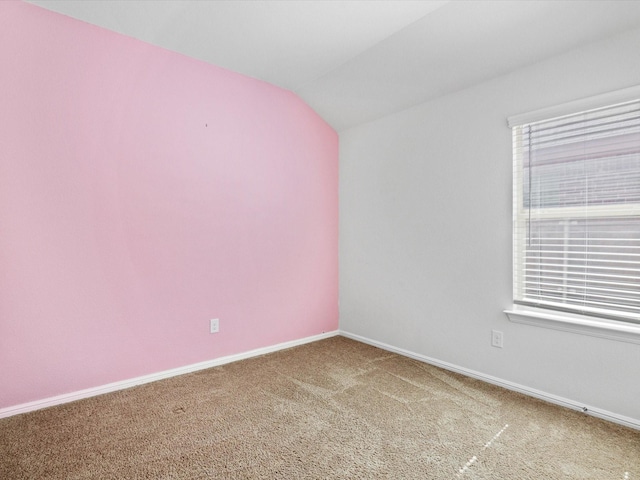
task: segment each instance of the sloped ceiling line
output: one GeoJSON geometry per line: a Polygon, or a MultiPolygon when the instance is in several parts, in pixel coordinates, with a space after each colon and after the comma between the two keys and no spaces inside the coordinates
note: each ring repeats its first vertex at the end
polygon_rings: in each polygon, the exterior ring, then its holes
{"type": "Polygon", "coordinates": [[[640,2],[633,0],[577,0],[573,1],[527,0],[498,1],[494,0],[210,0],[127,0],[26,0],[31,3],[288,89],[298,94],[338,131],[344,130],[434,98],[475,84],[624,31],[640,27],[640,2]]]}

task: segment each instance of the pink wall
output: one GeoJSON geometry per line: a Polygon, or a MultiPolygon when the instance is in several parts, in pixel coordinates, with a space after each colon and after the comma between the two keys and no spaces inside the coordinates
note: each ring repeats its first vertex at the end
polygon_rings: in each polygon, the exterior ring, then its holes
{"type": "Polygon", "coordinates": [[[24,3],[1,1],[0,6],[0,408],[110,383],[337,329],[337,287],[338,146],[336,133],[295,95],[287,91],[24,3]],[[221,318],[220,334],[208,334],[209,318],[221,318]]]}

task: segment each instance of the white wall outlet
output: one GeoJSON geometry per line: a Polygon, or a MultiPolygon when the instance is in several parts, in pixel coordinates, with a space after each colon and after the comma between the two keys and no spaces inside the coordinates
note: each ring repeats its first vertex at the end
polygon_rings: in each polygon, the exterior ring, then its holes
{"type": "Polygon", "coordinates": [[[492,338],[491,342],[492,346],[500,348],[504,347],[503,346],[503,333],[502,331],[492,330],[492,338]]]}
{"type": "Polygon", "coordinates": [[[210,333],[218,333],[219,331],[219,319],[211,319],[210,322],[210,333]]]}

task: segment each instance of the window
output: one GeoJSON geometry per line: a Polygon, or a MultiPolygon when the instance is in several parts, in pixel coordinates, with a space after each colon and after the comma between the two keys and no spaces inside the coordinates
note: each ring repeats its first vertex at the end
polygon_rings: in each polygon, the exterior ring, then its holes
{"type": "Polygon", "coordinates": [[[514,261],[513,282],[514,304],[640,324],[640,100],[632,100],[593,109],[525,122],[520,118],[510,119],[513,135],[514,179],[514,261]]]}

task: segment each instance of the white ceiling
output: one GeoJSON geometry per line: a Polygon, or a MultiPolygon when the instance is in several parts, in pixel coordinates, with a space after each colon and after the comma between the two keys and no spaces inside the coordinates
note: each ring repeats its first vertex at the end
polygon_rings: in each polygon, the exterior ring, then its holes
{"type": "Polygon", "coordinates": [[[294,91],[339,131],[466,87],[594,41],[640,26],[640,0],[533,1],[453,0],[73,0],[27,0],[34,4],[294,91]]]}

